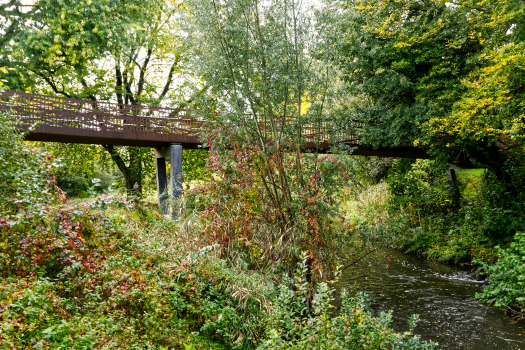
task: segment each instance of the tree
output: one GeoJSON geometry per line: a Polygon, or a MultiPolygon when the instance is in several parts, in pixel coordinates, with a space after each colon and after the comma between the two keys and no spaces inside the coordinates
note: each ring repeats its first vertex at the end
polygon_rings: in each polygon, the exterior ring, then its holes
{"type": "Polygon", "coordinates": [[[486,140],[490,144],[497,144],[500,149],[507,150],[512,148],[519,144],[524,145],[525,125],[525,5],[522,1],[509,0],[500,1],[489,0],[471,4],[467,3],[463,5],[465,9],[471,9],[467,18],[469,24],[479,27],[481,32],[485,32],[483,50],[475,59],[478,66],[467,76],[463,78],[462,83],[466,90],[464,94],[454,104],[450,115],[430,120],[429,127],[430,132],[437,134],[444,133],[452,136],[457,140],[468,140],[473,141],[486,140]]]}
{"type": "Polygon", "coordinates": [[[490,169],[502,184],[510,184],[509,163],[516,163],[513,159],[521,153],[503,152],[519,146],[523,152],[524,120],[524,107],[523,80],[525,76],[523,46],[524,2],[512,0],[501,1],[489,0],[480,2],[468,0],[449,1],[389,0],[327,1],[328,6],[320,18],[325,44],[319,55],[335,65],[343,72],[346,91],[354,97],[353,103],[341,113],[347,120],[362,123],[361,142],[375,146],[392,146],[412,143],[425,148],[444,163],[466,158],[479,167],[490,169]]]}
{"type": "MultiPolygon", "coordinates": [[[[8,11],[9,6],[0,8],[0,15],[20,14],[18,18],[4,17],[2,23],[10,23],[5,30],[9,33],[10,45],[5,45],[0,52],[0,62],[18,70],[8,76],[9,86],[15,90],[39,92],[77,98],[88,98],[92,100],[111,100],[125,104],[143,104],[156,105],[169,102],[175,76],[180,69],[182,46],[177,37],[175,18],[180,5],[176,1],[100,0],[67,1],[51,0],[37,0],[28,12],[24,12],[20,1],[11,1],[12,9],[8,11]]],[[[137,147],[116,147],[112,145],[103,145],[125,177],[128,194],[140,195],[142,191],[142,178],[143,160],[150,150],[137,147]]]]}
{"type": "Polygon", "coordinates": [[[482,49],[483,34],[479,26],[468,24],[463,7],[439,1],[395,0],[351,0],[347,1],[330,1],[321,18],[326,44],[321,53],[322,57],[331,61],[343,72],[348,92],[361,98],[347,110],[347,118],[362,122],[364,126],[361,135],[363,142],[375,146],[394,146],[422,140],[433,142],[421,127],[431,119],[449,115],[453,105],[467,89],[460,81],[476,68],[476,62],[472,60],[482,49]]]}
{"type": "Polygon", "coordinates": [[[316,132],[326,120],[324,112],[328,80],[319,67],[320,63],[308,54],[316,40],[312,13],[297,0],[228,0],[224,1],[190,0],[185,21],[188,44],[194,69],[208,87],[208,95],[216,101],[217,111],[212,117],[214,129],[206,135],[211,154],[209,162],[216,176],[204,187],[194,192],[204,195],[206,230],[210,237],[225,246],[226,250],[237,245],[254,247],[257,257],[250,261],[256,265],[282,260],[288,262],[298,258],[297,249],[307,250],[311,253],[309,262],[310,272],[321,269],[322,264],[328,272],[334,260],[334,240],[330,216],[337,209],[335,192],[344,182],[344,171],[341,164],[332,158],[320,157],[317,153],[304,154],[301,148],[307,140],[302,133],[305,127],[310,127],[313,142],[321,142],[316,132]]]}
{"type": "Polygon", "coordinates": [[[0,33],[2,33],[2,37],[0,37],[0,47],[4,46],[11,41],[16,34],[26,24],[28,19],[37,11],[37,7],[33,5],[27,4],[20,0],[8,0],[8,1],[0,5],[0,17],[2,20],[0,23],[0,33]]]}

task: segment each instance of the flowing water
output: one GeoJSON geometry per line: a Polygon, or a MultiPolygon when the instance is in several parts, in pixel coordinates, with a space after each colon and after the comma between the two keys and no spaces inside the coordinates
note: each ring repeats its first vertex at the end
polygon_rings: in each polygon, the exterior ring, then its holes
{"type": "Polygon", "coordinates": [[[393,311],[394,320],[393,329],[399,332],[408,331],[407,321],[411,314],[419,314],[420,319],[414,333],[420,335],[422,340],[431,340],[439,343],[438,349],[490,350],[525,349],[525,321],[513,323],[512,318],[500,310],[481,304],[473,299],[476,293],[481,291],[482,283],[477,281],[464,269],[417,258],[392,250],[383,250],[377,252],[364,263],[344,271],[342,278],[342,285],[352,292],[363,291],[368,293],[375,311],[393,311]]]}

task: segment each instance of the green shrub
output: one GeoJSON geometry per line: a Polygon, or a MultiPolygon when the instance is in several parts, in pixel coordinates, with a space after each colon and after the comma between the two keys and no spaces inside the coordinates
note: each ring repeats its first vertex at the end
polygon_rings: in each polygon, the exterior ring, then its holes
{"type": "Polygon", "coordinates": [[[387,181],[391,189],[393,195],[391,204],[394,209],[410,207],[421,215],[450,212],[455,206],[450,187],[446,174],[447,169],[445,165],[433,160],[429,160],[419,159],[415,161],[407,159],[399,159],[390,170],[388,174],[387,181]]]}
{"type": "Polygon", "coordinates": [[[1,112],[0,117],[0,158],[0,216],[13,213],[19,221],[26,212],[30,216],[40,214],[49,201],[55,198],[53,171],[58,167],[53,157],[27,145],[23,141],[23,135],[17,130],[18,122],[10,113],[1,112]]]}
{"type": "Polygon", "coordinates": [[[96,343],[96,331],[81,319],[69,317],[64,308],[67,300],[57,295],[53,283],[48,280],[32,278],[26,279],[11,279],[2,280],[0,287],[0,304],[2,308],[0,315],[0,342],[5,348],[16,349],[28,348],[41,349],[65,349],[78,348],[89,349],[94,348],[96,343]]]}
{"type": "Polygon", "coordinates": [[[187,183],[195,180],[199,180],[206,181],[211,175],[208,170],[206,166],[206,161],[209,155],[209,151],[205,149],[183,149],[183,181],[187,183]]]}
{"type": "Polygon", "coordinates": [[[476,298],[482,302],[489,303],[495,306],[504,308],[509,307],[525,313],[525,233],[517,233],[509,248],[505,249],[497,247],[499,260],[492,266],[485,263],[481,263],[482,268],[488,271],[489,279],[489,284],[484,288],[482,293],[477,293],[476,298]]]}
{"type": "Polygon", "coordinates": [[[83,176],[61,172],[57,178],[57,186],[69,195],[82,196],[87,196],[92,191],[96,193],[104,193],[112,186],[114,179],[112,176],[104,173],[93,174],[93,176],[83,176]]]}
{"type": "Polygon", "coordinates": [[[461,192],[462,198],[475,198],[479,196],[483,183],[483,178],[485,173],[485,169],[462,169],[460,170],[455,170],[457,177],[458,181],[463,185],[461,192]]]}
{"type": "Polygon", "coordinates": [[[60,188],[69,195],[74,195],[79,196],[83,193],[87,193],[90,187],[89,179],[83,176],[71,175],[67,176],[57,177],[57,184],[59,188],[60,188]]]}
{"type": "Polygon", "coordinates": [[[470,262],[473,258],[493,263],[496,258],[495,246],[508,243],[514,233],[525,229],[524,211],[521,196],[521,189],[517,188],[518,178],[524,169],[516,164],[512,165],[515,172],[509,175],[512,181],[508,184],[503,184],[493,171],[468,171],[460,172],[458,178],[458,187],[463,197],[456,201],[444,167],[431,160],[397,160],[389,172],[388,187],[378,184],[363,192],[357,199],[352,211],[358,215],[350,213],[351,223],[350,231],[357,233],[366,240],[375,244],[382,243],[434,259],[458,262],[470,262]],[[381,198],[371,195],[378,191],[382,194],[381,198]],[[509,189],[514,189],[512,194],[509,189]]]}

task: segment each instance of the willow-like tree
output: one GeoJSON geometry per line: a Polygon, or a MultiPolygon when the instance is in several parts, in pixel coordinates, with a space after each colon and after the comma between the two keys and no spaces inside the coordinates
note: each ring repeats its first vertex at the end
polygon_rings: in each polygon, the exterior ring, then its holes
{"type": "Polygon", "coordinates": [[[207,137],[212,149],[211,165],[220,177],[216,178],[207,198],[208,213],[219,216],[210,219],[210,235],[222,242],[238,242],[240,231],[264,253],[262,261],[283,259],[289,262],[297,248],[310,251],[312,259],[318,258],[326,263],[334,257],[328,252],[334,247],[329,212],[335,208],[336,197],[332,192],[343,183],[332,180],[343,172],[333,171],[336,164],[315,154],[304,154],[302,148],[306,143],[305,132],[312,138],[307,141],[322,141],[316,133],[326,120],[324,112],[328,80],[318,62],[309,54],[316,40],[312,12],[297,0],[224,0],[189,0],[186,20],[188,45],[191,49],[193,67],[208,88],[208,93],[216,102],[217,110],[213,117],[215,132],[211,132],[207,137]]]}
{"type": "MultiPolygon", "coordinates": [[[[137,105],[143,104],[156,105],[170,100],[174,79],[180,68],[182,47],[177,37],[175,17],[181,5],[176,1],[134,0],[86,0],[76,1],[38,0],[29,6],[18,0],[11,0],[8,4],[0,6],[1,25],[5,35],[1,40],[8,44],[0,45],[0,65],[16,68],[7,78],[9,87],[18,91],[37,92],[75,98],[87,98],[92,100],[113,101],[124,104],[137,105]]],[[[103,145],[125,177],[128,194],[141,195],[143,163],[151,150],[137,147],[118,147],[111,145],[103,145]]]]}

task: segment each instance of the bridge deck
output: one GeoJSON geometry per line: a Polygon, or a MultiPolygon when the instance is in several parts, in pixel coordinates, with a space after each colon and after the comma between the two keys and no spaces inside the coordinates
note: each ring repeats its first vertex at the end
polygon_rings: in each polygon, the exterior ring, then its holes
{"type": "MultiPolygon", "coordinates": [[[[202,145],[197,134],[205,128],[206,116],[203,112],[181,109],[129,105],[15,92],[0,92],[0,109],[11,109],[22,121],[22,126],[28,133],[25,139],[33,141],[139,146],[160,148],[173,143],[181,144],[185,148],[196,148],[202,145]]],[[[345,143],[355,148],[354,154],[361,155],[418,158],[429,158],[425,151],[414,147],[397,147],[377,149],[359,145],[359,138],[351,131],[345,138],[345,143]]],[[[311,125],[303,125],[302,134],[306,141],[305,149],[318,149],[322,152],[327,152],[331,146],[329,133],[311,125]]]]}

